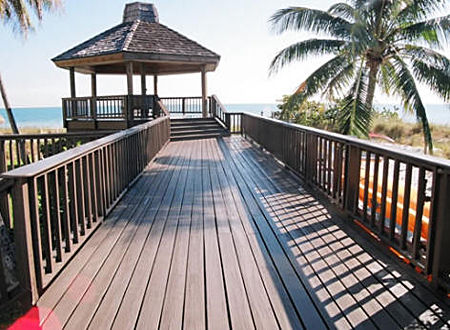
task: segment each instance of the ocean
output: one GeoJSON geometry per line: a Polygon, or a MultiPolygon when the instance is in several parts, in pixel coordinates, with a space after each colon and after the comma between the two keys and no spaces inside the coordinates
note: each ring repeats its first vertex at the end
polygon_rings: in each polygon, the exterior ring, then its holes
{"type": "MultiPolygon", "coordinates": [[[[13,113],[16,119],[17,125],[21,128],[36,128],[41,129],[48,128],[57,129],[63,127],[62,118],[62,111],[60,107],[38,107],[34,108],[14,108],[13,113]]],[[[278,109],[276,104],[258,104],[226,104],[225,106],[229,112],[249,112],[259,114],[270,117],[273,112],[278,110],[278,109]]],[[[450,105],[438,104],[426,105],[428,118],[431,123],[439,124],[450,125],[450,105]]],[[[0,109],[0,115],[5,119],[4,123],[0,124],[0,128],[9,128],[9,123],[4,109],[0,109]]],[[[400,112],[400,117],[407,122],[415,122],[415,117],[411,114],[407,114],[400,112]]],[[[393,109],[394,105],[377,105],[376,108],[380,109],[385,108],[393,109]]]]}

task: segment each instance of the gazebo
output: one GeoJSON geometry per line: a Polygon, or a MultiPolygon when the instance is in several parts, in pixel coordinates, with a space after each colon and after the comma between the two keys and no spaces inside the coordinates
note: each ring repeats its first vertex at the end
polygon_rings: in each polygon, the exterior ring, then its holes
{"type": "Polygon", "coordinates": [[[64,125],[68,131],[96,129],[123,129],[151,119],[158,115],[158,110],[155,102],[158,96],[158,76],[201,72],[202,110],[202,116],[206,117],[208,113],[207,83],[206,74],[216,69],[220,60],[220,56],[190,39],[160,23],[156,7],[151,3],[134,2],[126,5],[122,23],[82,43],[52,59],[57,66],[69,70],[70,74],[70,98],[63,98],[63,113],[64,125]],[[113,96],[97,96],[97,74],[122,74],[127,76],[127,95],[113,96]],[[77,97],[75,85],[75,72],[91,75],[91,97],[77,97]],[[135,94],[133,87],[133,75],[141,75],[141,94],[135,94]],[[153,76],[154,84],[153,95],[147,95],[146,79],[148,75],[153,76]]]}

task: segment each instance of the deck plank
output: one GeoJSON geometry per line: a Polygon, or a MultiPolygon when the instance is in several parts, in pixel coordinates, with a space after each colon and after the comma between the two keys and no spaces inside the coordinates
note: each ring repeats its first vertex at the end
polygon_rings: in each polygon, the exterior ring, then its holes
{"type": "MultiPolygon", "coordinates": [[[[159,270],[155,266],[157,262],[157,258],[162,246],[166,247],[170,245],[164,234],[167,228],[172,231],[172,222],[167,226],[170,217],[175,212],[171,210],[171,206],[183,185],[179,183],[184,181],[182,175],[185,172],[183,166],[186,161],[184,152],[174,156],[178,160],[176,165],[172,170],[174,173],[168,185],[167,189],[161,202],[151,207],[147,216],[154,218],[154,223],[151,231],[147,238],[143,252],[138,262],[113,323],[112,328],[121,329],[128,329],[134,327],[139,320],[139,315],[141,315],[147,287],[152,276],[153,270],[159,270]]],[[[152,317],[157,313],[158,321],[161,308],[161,304],[154,306],[152,317]]],[[[153,289],[165,290],[165,284],[153,289]]],[[[166,252],[171,256],[171,250],[166,252]]],[[[147,310],[142,315],[147,314],[147,310]]]]}
{"type": "MultiPolygon", "coordinates": [[[[401,327],[410,326],[423,326],[432,324],[434,326],[448,322],[448,316],[444,316],[444,320],[439,320],[439,314],[443,312],[436,300],[432,300],[427,305],[434,306],[434,310],[425,307],[414,294],[408,294],[400,281],[391,286],[385,286],[388,278],[380,278],[380,272],[384,268],[378,267],[382,261],[371,256],[335,225],[326,209],[320,205],[316,205],[317,211],[313,207],[303,208],[303,216],[293,213],[298,219],[308,215],[310,223],[316,221],[310,228],[312,233],[321,233],[322,239],[328,239],[334,244],[328,254],[337,256],[345,260],[346,267],[357,263],[355,271],[361,270],[367,276],[361,283],[374,293],[373,297],[365,298],[365,301],[376,302],[384,306],[388,306],[388,314],[399,323],[401,327]],[[350,246],[349,250],[345,248],[343,241],[347,241],[346,245],[350,246]],[[378,287],[378,291],[374,291],[374,287],[378,287]],[[373,278],[367,277],[369,273],[373,278]],[[326,234],[323,230],[333,235],[326,234]],[[410,312],[411,307],[414,311],[410,312]]],[[[266,181],[276,180],[282,175],[286,183],[276,182],[285,191],[289,191],[293,197],[289,197],[282,202],[286,204],[297,205],[312,203],[319,204],[317,200],[301,188],[299,193],[298,184],[288,172],[280,170],[279,166],[268,157],[262,153],[250,147],[249,151],[258,158],[265,169],[272,168],[266,174],[266,181]],[[307,200],[302,201],[302,194],[307,200]]],[[[246,154],[244,159],[251,160],[252,156],[246,154]]],[[[434,296],[423,294],[429,299],[434,296]]],[[[353,270],[347,272],[352,276],[353,270]]],[[[241,140],[235,144],[242,144],[241,140]]],[[[372,310],[368,308],[368,315],[372,310]]],[[[258,164],[253,163],[252,167],[258,164]]]]}
{"type": "MultiPolygon", "coordinates": [[[[319,278],[323,286],[330,288],[331,298],[336,301],[335,296],[338,296],[340,307],[354,326],[359,326],[362,321],[368,319],[367,311],[363,309],[355,295],[360,295],[366,289],[361,286],[353,288],[357,281],[351,273],[347,277],[340,276],[344,271],[345,266],[337,260],[334,254],[330,252],[326,242],[322,238],[320,234],[315,231],[307,229],[310,224],[299,214],[292,211],[294,205],[288,202],[288,196],[274,186],[268,185],[269,180],[262,175],[257,163],[253,162],[249,164],[253,159],[253,155],[247,153],[245,158],[238,150],[232,148],[234,152],[232,157],[241,161],[242,167],[247,166],[252,166],[254,181],[261,193],[260,194],[265,203],[267,208],[271,210],[274,218],[280,222],[292,241],[296,242],[303,254],[307,263],[312,266],[312,269],[319,278]],[[281,199],[284,201],[277,207],[271,206],[281,199]],[[317,260],[320,262],[311,262],[311,260],[317,260]],[[304,253],[305,249],[309,253],[304,253]],[[319,250],[317,246],[321,247],[319,250]]],[[[398,327],[389,316],[378,312],[383,308],[373,300],[369,300],[367,309],[371,312],[376,314],[375,322],[383,327],[392,328],[398,327]]],[[[375,326],[370,323],[364,326],[370,327],[375,326]]]]}
{"type": "Polygon", "coordinates": [[[207,140],[202,140],[202,178],[203,200],[204,223],[205,257],[206,304],[207,328],[227,329],[230,325],[230,320],[228,316],[228,308],[226,299],[224,277],[222,266],[222,261],[219,249],[215,216],[213,206],[213,200],[209,170],[208,166],[212,160],[210,156],[207,144],[207,140]]]}
{"type": "Polygon", "coordinates": [[[194,192],[192,203],[192,211],[191,226],[188,250],[188,262],[187,266],[184,308],[184,316],[183,329],[197,329],[199,330],[206,329],[205,283],[204,250],[203,221],[202,181],[202,169],[203,143],[199,143],[196,149],[195,158],[193,164],[194,167],[191,174],[194,178],[193,186],[194,192]]]}
{"type": "MultiPolygon", "coordinates": [[[[100,320],[112,322],[125,290],[132,272],[142,251],[145,240],[152,226],[153,219],[146,216],[148,207],[159,201],[167,185],[167,181],[170,177],[171,172],[162,170],[166,167],[161,167],[155,166],[154,171],[162,171],[163,175],[155,176],[156,179],[149,186],[152,190],[147,191],[148,198],[141,201],[141,207],[135,215],[140,222],[134,235],[127,238],[125,244],[121,245],[117,245],[113,248],[122,252],[122,259],[112,254],[108,257],[109,263],[119,262],[115,268],[104,265],[79,304],[79,306],[72,315],[66,327],[77,329],[87,327],[94,318],[94,327],[101,326],[98,324],[99,318],[95,319],[96,314],[101,316],[100,320]]],[[[101,327],[107,327],[104,322],[101,327]]],[[[171,148],[171,152],[177,152],[171,148]]]]}
{"type": "Polygon", "coordinates": [[[263,152],[241,137],[171,142],[161,151],[153,162],[38,301],[40,323],[43,328],[90,329],[116,328],[213,329],[243,328],[248,329],[361,328],[449,327],[449,307],[429,290],[415,281],[390,259],[368,246],[366,241],[329,210],[295,178],[269,155],[263,152]]]}
{"type": "Polygon", "coordinates": [[[194,198],[194,176],[191,168],[195,168],[195,162],[199,157],[197,148],[193,145],[190,147],[193,149],[189,165],[189,174],[187,177],[179,218],[175,244],[165,296],[159,328],[166,329],[181,329],[183,324],[184,304],[186,281],[187,262],[192,214],[192,206],[194,198]]]}
{"type": "MultiPolygon", "coordinates": [[[[112,219],[108,219],[109,222],[104,225],[94,236],[105,237],[100,243],[97,238],[89,241],[98,242],[95,251],[87,261],[83,259],[83,255],[80,255],[68,265],[78,265],[78,273],[72,273],[70,268],[61,278],[61,282],[51,286],[51,290],[62,289],[62,283],[67,286],[64,291],[58,294],[59,299],[55,306],[51,310],[51,317],[43,319],[42,326],[44,329],[48,320],[50,320],[52,325],[55,319],[63,326],[67,321],[75,308],[82,299],[88,289],[92,287],[92,282],[107,260],[113,249],[116,244],[121,244],[127,240],[127,235],[131,234],[138,226],[134,223],[138,219],[129,215],[135,214],[139,209],[142,203],[152,194],[153,180],[157,177],[152,177],[144,176],[140,181],[142,181],[142,186],[135,187],[135,189],[143,189],[137,191],[135,202],[129,201],[130,207],[128,208],[124,202],[124,208],[118,208],[119,213],[113,214],[112,219]],[[102,234],[106,232],[105,236],[102,234]]],[[[45,307],[49,309],[47,298],[52,296],[47,293],[38,303],[38,307],[45,312],[45,307]]],[[[82,252],[87,248],[84,246],[82,252]]]]}

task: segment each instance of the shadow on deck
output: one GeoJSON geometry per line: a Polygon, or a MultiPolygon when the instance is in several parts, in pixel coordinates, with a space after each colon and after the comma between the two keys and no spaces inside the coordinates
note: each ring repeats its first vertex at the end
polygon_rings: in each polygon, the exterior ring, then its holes
{"type": "Polygon", "coordinates": [[[88,328],[188,328],[192,329],[251,328],[363,328],[449,327],[449,306],[388,258],[373,250],[329,210],[271,158],[238,137],[193,141],[171,142],[147,169],[144,174],[38,301],[37,310],[42,327],[88,328]]]}

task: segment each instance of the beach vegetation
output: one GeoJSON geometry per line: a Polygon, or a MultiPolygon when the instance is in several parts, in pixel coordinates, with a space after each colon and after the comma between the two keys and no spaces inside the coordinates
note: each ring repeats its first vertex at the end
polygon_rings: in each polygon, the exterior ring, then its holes
{"type": "Polygon", "coordinates": [[[274,73],[292,62],[306,60],[312,56],[331,55],[329,59],[301,83],[290,98],[290,102],[299,104],[320,93],[332,101],[338,99],[342,102],[337,120],[340,132],[361,137],[367,136],[373,120],[373,104],[376,88],[388,95],[399,97],[402,101],[404,109],[413,113],[420,124],[424,143],[424,151],[433,152],[432,132],[427,117],[426,110],[419,91],[419,84],[425,85],[446,102],[450,100],[450,61],[441,51],[450,35],[450,15],[439,16],[446,7],[446,0],[350,0],[346,2],[335,3],[326,11],[302,7],[291,7],[279,10],[269,19],[276,32],[281,33],[289,30],[313,32],[319,37],[297,42],[280,51],[274,58],[270,66],[270,72],[274,73]]]}

